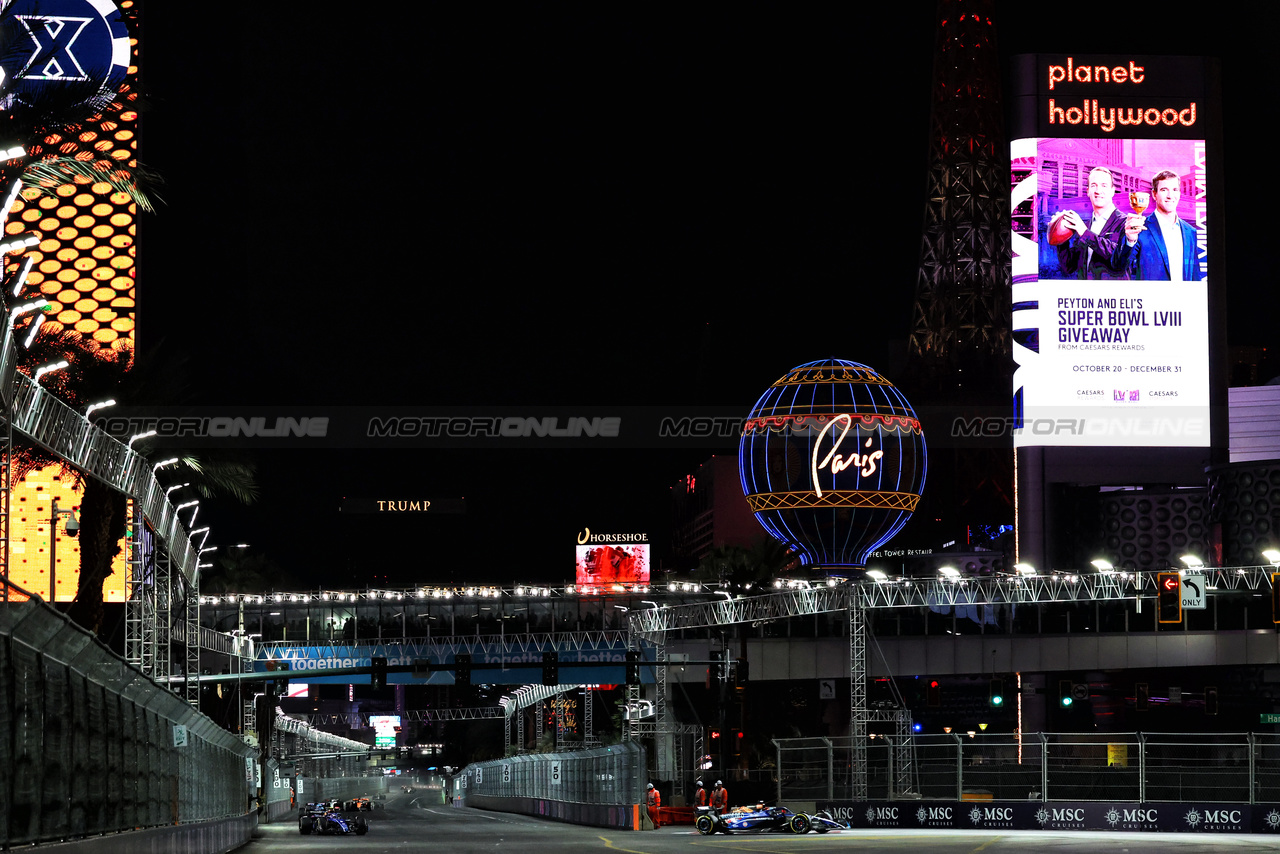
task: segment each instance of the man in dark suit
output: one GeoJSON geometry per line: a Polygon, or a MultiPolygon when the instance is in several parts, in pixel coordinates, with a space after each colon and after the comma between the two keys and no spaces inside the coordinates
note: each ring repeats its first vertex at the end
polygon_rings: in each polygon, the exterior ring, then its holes
{"type": "Polygon", "coordinates": [[[1088,197],[1092,207],[1090,221],[1086,224],[1076,211],[1068,210],[1059,215],[1065,225],[1076,234],[1056,247],[1059,267],[1064,277],[1085,280],[1112,280],[1130,278],[1125,267],[1113,267],[1112,260],[1118,246],[1122,242],[1125,217],[1113,204],[1114,190],[1112,173],[1104,167],[1097,167],[1089,173],[1088,197]]]}
{"type": "Polygon", "coordinates": [[[1152,193],[1156,211],[1145,218],[1136,214],[1127,216],[1124,231],[1125,238],[1119,245],[1113,259],[1115,265],[1128,270],[1131,279],[1163,281],[1198,281],[1204,278],[1203,269],[1197,261],[1197,230],[1177,216],[1177,208],[1180,198],[1179,175],[1164,169],[1152,179],[1152,193]]]}

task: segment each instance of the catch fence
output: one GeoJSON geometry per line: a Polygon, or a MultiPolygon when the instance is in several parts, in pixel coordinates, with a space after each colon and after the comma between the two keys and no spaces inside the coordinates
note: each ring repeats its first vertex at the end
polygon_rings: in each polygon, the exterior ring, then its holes
{"type": "Polygon", "coordinates": [[[453,782],[455,796],[462,795],[467,806],[528,814],[589,825],[634,828],[639,821],[638,805],[644,801],[646,774],[646,754],[638,742],[628,742],[594,749],[556,753],[519,755],[467,766],[453,782]]]}
{"type": "Polygon", "coordinates": [[[26,600],[0,603],[0,804],[0,847],[26,845],[150,827],[162,827],[243,817],[255,811],[254,750],[106,648],[92,635],[37,598],[14,588],[26,600]]]}
{"type": "MultiPolygon", "coordinates": [[[[867,749],[868,797],[872,801],[907,799],[992,800],[1259,803],[1280,801],[1280,735],[1272,733],[1085,733],[988,734],[977,732],[899,737],[874,735],[867,749]]],[[[785,738],[775,741],[777,759],[776,794],[779,801],[851,801],[854,797],[854,753],[851,738],[785,738]]]]}

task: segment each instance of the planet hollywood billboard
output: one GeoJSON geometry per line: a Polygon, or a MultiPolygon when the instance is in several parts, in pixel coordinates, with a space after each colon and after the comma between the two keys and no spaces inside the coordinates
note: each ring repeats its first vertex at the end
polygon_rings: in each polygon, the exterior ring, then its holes
{"type": "Polygon", "coordinates": [[[787,372],[759,398],[745,422],[739,450],[740,477],[749,506],[769,534],[795,550],[806,564],[821,566],[863,566],[872,552],[898,532],[915,510],[925,483],[927,465],[925,440],[919,419],[904,395],[888,380],[867,365],[834,359],[803,364],[787,372]]]}
{"type": "Polygon", "coordinates": [[[1018,58],[1013,97],[1012,186],[1012,312],[1016,446],[1206,447],[1210,445],[1210,297],[1217,266],[1212,254],[1212,214],[1219,190],[1211,181],[1215,116],[1204,59],[1181,57],[1041,55],[1018,58]]]}

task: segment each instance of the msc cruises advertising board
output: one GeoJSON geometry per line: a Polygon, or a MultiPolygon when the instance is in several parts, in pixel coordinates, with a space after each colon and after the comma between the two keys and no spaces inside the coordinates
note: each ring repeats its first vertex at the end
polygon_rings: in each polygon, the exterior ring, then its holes
{"type": "Polygon", "coordinates": [[[1014,140],[1011,145],[1015,446],[1201,447],[1210,445],[1208,212],[1214,189],[1207,180],[1200,60],[1171,57],[1035,56],[1023,71],[1038,76],[1033,96],[1015,100],[1015,110],[1037,110],[1034,125],[1042,135],[1014,140]]]}

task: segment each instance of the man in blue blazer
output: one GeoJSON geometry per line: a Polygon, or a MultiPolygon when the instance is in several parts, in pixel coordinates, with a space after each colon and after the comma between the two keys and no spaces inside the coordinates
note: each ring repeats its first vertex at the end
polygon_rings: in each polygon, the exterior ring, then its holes
{"type": "Polygon", "coordinates": [[[1197,260],[1197,230],[1177,216],[1177,208],[1180,198],[1179,175],[1166,169],[1152,179],[1152,194],[1156,208],[1155,212],[1144,219],[1141,215],[1134,214],[1127,217],[1125,227],[1125,239],[1118,244],[1113,259],[1113,266],[1119,269],[1128,269],[1131,279],[1169,281],[1198,281],[1204,278],[1203,270],[1197,260]]]}

